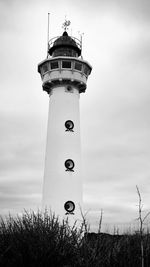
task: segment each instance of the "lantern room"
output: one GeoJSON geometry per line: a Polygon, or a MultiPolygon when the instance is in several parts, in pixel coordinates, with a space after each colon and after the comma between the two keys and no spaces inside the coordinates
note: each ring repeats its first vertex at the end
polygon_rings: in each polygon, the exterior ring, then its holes
{"type": "Polygon", "coordinates": [[[50,40],[49,44],[49,48],[48,52],[50,56],[55,57],[60,56],[75,57],[79,57],[81,54],[81,41],[76,38],[68,36],[68,34],[65,30],[63,34],[63,35],[59,37],[56,37],[50,40]]]}

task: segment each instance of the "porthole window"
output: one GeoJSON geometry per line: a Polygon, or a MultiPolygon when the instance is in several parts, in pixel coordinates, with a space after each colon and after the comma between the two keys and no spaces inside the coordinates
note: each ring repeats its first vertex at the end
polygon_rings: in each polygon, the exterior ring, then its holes
{"type": "Polygon", "coordinates": [[[73,170],[75,165],[72,159],[67,159],[64,164],[66,168],[66,171],[70,171],[74,172],[74,170],[73,170]]]}
{"type": "Polygon", "coordinates": [[[75,206],[74,202],[69,200],[70,201],[65,202],[64,206],[64,210],[65,209],[67,213],[65,214],[70,214],[68,213],[73,214],[74,210],[75,210],[75,206]]]}
{"type": "Polygon", "coordinates": [[[82,64],[77,62],[75,62],[75,69],[79,71],[83,70],[82,69],[82,64]]]}
{"type": "Polygon", "coordinates": [[[58,69],[59,68],[58,61],[55,61],[51,62],[51,69],[58,69]]]}
{"type": "Polygon", "coordinates": [[[69,120],[68,119],[65,123],[66,131],[73,131],[74,125],[73,121],[69,120]]]}
{"type": "Polygon", "coordinates": [[[67,85],[65,91],[68,92],[73,93],[73,87],[71,85],[67,85]]]}
{"type": "Polygon", "coordinates": [[[71,61],[62,61],[62,68],[72,69],[71,68],[71,61]]]}

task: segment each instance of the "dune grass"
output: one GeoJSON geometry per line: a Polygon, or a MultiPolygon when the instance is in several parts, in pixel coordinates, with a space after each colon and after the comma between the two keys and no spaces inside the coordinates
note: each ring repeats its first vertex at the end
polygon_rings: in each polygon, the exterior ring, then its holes
{"type": "MultiPolygon", "coordinates": [[[[21,216],[16,216],[15,218],[10,215],[6,218],[0,219],[0,266],[31,267],[29,266],[42,267],[48,266],[51,267],[127,267],[141,267],[140,244],[140,234],[138,233],[119,235],[113,235],[98,233],[100,234],[89,233],[85,220],[78,229],[76,226],[70,227],[67,220],[60,223],[58,219],[55,215],[45,211],[44,213],[26,212],[21,216]]],[[[150,235],[148,231],[143,237],[144,251],[144,259],[145,267],[150,267],[150,235]]]]}

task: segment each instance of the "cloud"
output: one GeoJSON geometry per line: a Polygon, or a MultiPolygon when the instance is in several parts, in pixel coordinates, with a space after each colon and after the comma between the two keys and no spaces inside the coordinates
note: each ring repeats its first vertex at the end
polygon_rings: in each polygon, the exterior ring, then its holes
{"type": "Polygon", "coordinates": [[[1,175],[0,184],[0,201],[1,213],[4,213],[9,210],[13,212],[13,213],[19,211],[24,208],[32,208],[40,204],[41,196],[42,185],[44,165],[44,140],[41,140],[42,135],[40,133],[40,126],[39,122],[34,119],[21,116],[17,115],[5,114],[5,115],[1,113],[0,138],[0,177],[1,175]]]}
{"type": "Polygon", "coordinates": [[[11,174],[7,172],[3,175],[1,175],[0,188],[0,203],[1,215],[5,215],[9,212],[13,213],[18,213],[23,211],[23,209],[36,209],[41,206],[41,196],[42,180],[40,174],[42,174],[42,172],[24,171],[26,170],[22,171],[17,170],[13,171],[10,170],[11,174]]]}
{"type": "Polygon", "coordinates": [[[104,222],[110,222],[131,221],[136,215],[135,203],[137,202],[137,196],[135,190],[135,184],[139,185],[146,207],[149,208],[149,144],[150,122],[149,115],[150,99],[149,86],[150,82],[149,75],[149,49],[150,5],[149,1],[130,0],[124,1],[117,0],[113,1],[94,1],[94,5],[91,1],[53,1],[36,1],[0,1],[1,13],[0,19],[1,39],[1,77],[0,106],[0,176],[0,203],[3,212],[17,210],[26,205],[30,207],[39,204],[40,200],[44,167],[44,161],[48,104],[48,96],[42,92],[41,81],[36,69],[37,63],[46,57],[47,27],[47,13],[51,11],[50,20],[50,37],[61,34],[62,30],[61,25],[66,15],[71,21],[72,33],[76,35],[79,29],[85,33],[83,37],[83,57],[93,65],[93,69],[88,81],[86,94],[81,96],[81,129],[83,160],[83,172],[86,208],[91,210],[92,225],[97,221],[96,217],[100,209],[104,208],[104,222]]]}

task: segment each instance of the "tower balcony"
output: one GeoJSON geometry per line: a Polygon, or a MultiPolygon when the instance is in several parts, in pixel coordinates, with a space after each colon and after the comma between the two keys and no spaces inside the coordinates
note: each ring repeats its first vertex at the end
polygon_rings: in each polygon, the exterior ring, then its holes
{"type": "Polygon", "coordinates": [[[64,84],[68,85],[72,85],[78,88],[79,92],[80,93],[85,92],[86,88],[86,84],[88,77],[90,74],[92,69],[91,65],[87,62],[81,59],[72,57],[64,57],[58,56],[60,57],[49,58],[41,62],[38,66],[38,71],[41,75],[41,76],[43,83],[43,90],[50,94],[53,87],[58,86],[64,84]]]}

